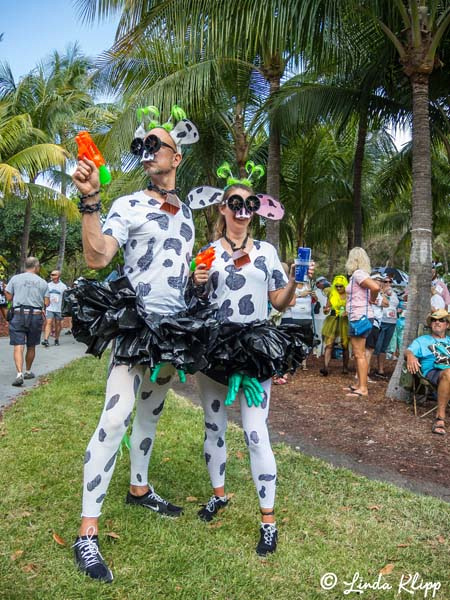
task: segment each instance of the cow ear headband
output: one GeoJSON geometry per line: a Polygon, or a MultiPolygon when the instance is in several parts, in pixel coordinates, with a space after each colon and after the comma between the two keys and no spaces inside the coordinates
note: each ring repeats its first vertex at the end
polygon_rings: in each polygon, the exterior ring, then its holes
{"type": "MultiPolygon", "coordinates": [[[[259,179],[264,175],[265,171],[263,165],[257,165],[252,161],[248,161],[245,166],[247,177],[240,179],[233,176],[229,162],[224,162],[217,170],[217,174],[219,178],[226,179],[226,187],[222,189],[206,186],[195,188],[189,192],[186,202],[192,210],[200,209],[217,204],[223,203],[224,192],[234,185],[244,185],[250,187],[259,179]]],[[[281,202],[266,194],[256,194],[244,199],[237,193],[230,196],[227,200],[227,204],[231,210],[238,212],[242,210],[245,205],[246,212],[255,213],[265,218],[273,220],[279,220],[283,218],[284,214],[284,208],[281,202]]]]}
{"type": "Polygon", "coordinates": [[[151,130],[155,128],[162,128],[167,131],[175,143],[177,152],[182,153],[182,146],[194,143],[199,140],[199,135],[196,126],[188,119],[184,110],[177,105],[172,105],[171,114],[167,122],[160,124],[159,120],[160,112],[158,108],[154,106],[150,106],[142,107],[137,109],[137,118],[140,124],[136,130],[130,148],[131,153],[141,157],[141,162],[153,160],[154,154],[163,146],[168,147],[175,152],[171,145],[164,143],[157,135],[148,135],[151,130]]]}

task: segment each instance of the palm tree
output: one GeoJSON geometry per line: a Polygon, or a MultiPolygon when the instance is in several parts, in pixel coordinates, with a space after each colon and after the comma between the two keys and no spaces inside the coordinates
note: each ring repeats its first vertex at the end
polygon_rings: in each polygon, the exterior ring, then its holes
{"type": "MultiPolygon", "coordinates": [[[[4,100],[0,100],[0,202],[9,201],[19,198],[25,199],[27,206],[31,207],[33,201],[39,202],[55,214],[66,212],[72,219],[77,213],[72,203],[54,190],[44,185],[36,183],[38,174],[57,165],[64,164],[67,154],[63,149],[54,144],[44,143],[46,136],[39,130],[33,127],[30,115],[26,114],[16,115],[12,113],[10,104],[4,100]]],[[[24,221],[24,230],[29,236],[31,210],[29,210],[24,221]]],[[[21,267],[25,262],[27,246],[21,248],[21,267]]]]}
{"type": "MultiPolygon", "coordinates": [[[[417,324],[424,321],[426,313],[429,309],[429,290],[431,278],[432,240],[432,230],[433,216],[432,211],[430,130],[429,119],[429,84],[431,72],[442,65],[437,53],[439,47],[450,24],[450,7],[447,2],[436,0],[394,0],[390,3],[371,1],[368,12],[394,46],[397,52],[404,71],[411,83],[413,112],[412,127],[412,208],[411,231],[410,277],[407,319],[405,325],[404,344],[408,345],[417,334],[417,324]]],[[[399,384],[401,368],[400,360],[389,385],[387,393],[391,396],[404,396],[399,384]]]]}

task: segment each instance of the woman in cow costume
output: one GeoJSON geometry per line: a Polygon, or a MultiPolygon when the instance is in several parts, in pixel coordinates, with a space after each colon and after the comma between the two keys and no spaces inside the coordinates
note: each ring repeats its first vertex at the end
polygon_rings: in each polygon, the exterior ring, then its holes
{"type": "MultiPolygon", "coordinates": [[[[277,310],[284,311],[294,297],[296,286],[293,269],[287,279],[275,249],[270,243],[253,239],[249,230],[253,218],[282,219],[284,212],[283,206],[270,196],[254,193],[251,186],[252,180],[264,173],[263,168],[250,162],[246,166],[249,178],[242,180],[233,179],[227,162],[218,171],[219,176],[228,176],[225,191],[205,186],[191,191],[187,202],[192,210],[218,204],[219,214],[211,247],[215,249],[215,258],[209,271],[202,263],[194,270],[193,281],[198,293],[207,295],[210,301],[218,305],[217,317],[222,326],[222,344],[210,354],[211,369],[196,375],[205,416],[205,431],[204,452],[214,494],[198,514],[200,520],[209,521],[228,504],[225,489],[227,407],[239,396],[245,441],[249,449],[252,475],[257,491],[261,515],[260,538],[256,551],[260,556],[276,551],[277,533],[274,510],[276,479],[276,464],[269,438],[267,424],[271,386],[271,359],[266,365],[256,365],[247,370],[261,344],[279,343],[280,339],[271,336],[283,335],[267,322],[269,301],[277,310]]],[[[294,367],[301,361],[304,346],[297,340],[297,361],[294,367]]],[[[286,364],[280,364],[277,368],[286,370],[286,364]]]]}

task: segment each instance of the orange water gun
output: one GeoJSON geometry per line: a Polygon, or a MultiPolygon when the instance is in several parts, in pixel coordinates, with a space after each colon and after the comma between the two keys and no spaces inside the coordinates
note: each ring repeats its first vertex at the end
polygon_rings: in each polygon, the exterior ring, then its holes
{"type": "Polygon", "coordinates": [[[86,158],[92,161],[99,170],[100,183],[104,185],[111,183],[111,175],[106,165],[104,158],[95,144],[89,132],[87,131],[81,131],[76,137],[75,139],[78,146],[78,159],[86,158]]]}
{"type": "Polygon", "coordinates": [[[201,252],[191,261],[190,268],[191,271],[195,271],[196,267],[201,264],[205,265],[208,271],[211,267],[212,263],[215,259],[215,250],[213,246],[211,246],[202,252],[201,252]]]}

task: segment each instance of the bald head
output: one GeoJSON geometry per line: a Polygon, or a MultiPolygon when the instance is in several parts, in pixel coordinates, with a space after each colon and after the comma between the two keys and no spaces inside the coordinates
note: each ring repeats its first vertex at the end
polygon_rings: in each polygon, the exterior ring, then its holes
{"type": "Polygon", "coordinates": [[[167,132],[164,128],[159,127],[152,129],[148,133],[146,137],[148,137],[148,135],[155,135],[163,142],[170,146],[174,151],[174,152],[178,152],[174,141],[170,135],[168,131],[167,132]]]}

